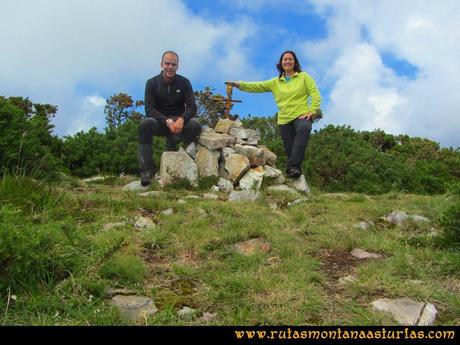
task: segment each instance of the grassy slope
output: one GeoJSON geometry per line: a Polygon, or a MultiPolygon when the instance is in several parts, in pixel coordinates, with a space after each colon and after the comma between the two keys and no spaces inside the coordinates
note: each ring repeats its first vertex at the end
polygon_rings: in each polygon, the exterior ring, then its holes
{"type": "Polygon", "coordinates": [[[406,297],[434,303],[438,310],[437,324],[460,325],[460,257],[459,252],[435,249],[432,233],[437,229],[436,220],[447,205],[446,197],[396,194],[369,197],[358,194],[323,194],[315,191],[313,201],[290,208],[285,207],[288,196],[264,194],[262,199],[253,203],[231,203],[220,200],[190,199],[183,205],[176,201],[188,194],[199,194],[203,191],[169,190],[160,197],[139,197],[137,193],[122,192],[121,188],[128,180],[116,178],[102,183],[82,184],[76,180],[56,186],[61,192],[59,201],[21,215],[22,219],[3,217],[2,226],[26,226],[39,231],[45,227],[69,233],[70,243],[60,256],[78,258],[56,283],[30,279],[22,285],[16,284],[9,292],[17,298],[6,303],[8,293],[2,293],[2,324],[53,325],[115,325],[128,324],[104,298],[104,290],[108,287],[128,287],[154,299],[160,312],[144,322],[153,325],[201,324],[197,321],[189,323],[177,319],[177,311],[185,305],[219,315],[209,324],[222,325],[294,324],[337,325],[395,324],[390,317],[370,310],[369,303],[380,297],[406,297]],[[433,222],[420,225],[409,223],[401,227],[391,227],[379,221],[380,217],[394,210],[427,216],[433,222]],[[271,245],[271,252],[246,257],[234,252],[232,245],[240,241],[256,237],[265,238],[271,245]],[[349,253],[354,247],[383,254],[385,259],[361,262],[352,259],[349,253]],[[157,225],[156,230],[138,231],[132,225],[136,217],[149,216],[157,225]],[[374,220],[378,225],[367,231],[352,228],[360,220],[374,220]],[[358,281],[342,286],[336,280],[347,274],[356,274],[358,281]],[[104,224],[123,221],[128,224],[109,230],[103,230],[104,224]],[[282,206],[274,212],[267,203],[274,200],[282,206]],[[174,208],[174,215],[166,216],[160,213],[167,208],[174,208]],[[71,256],[76,249],[79,255],[71,256]]]}

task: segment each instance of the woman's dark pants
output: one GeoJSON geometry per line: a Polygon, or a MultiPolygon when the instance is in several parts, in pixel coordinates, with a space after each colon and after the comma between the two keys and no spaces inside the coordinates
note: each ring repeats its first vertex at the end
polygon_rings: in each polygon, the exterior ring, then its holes
{"type": "Polygon", "coordinates": [[[304,159],[307,146],[309,140],[312,127],[312,121],[310,120],[298,118],[287,124],[279,125],[280,132],[283,143],[284,144],[285,152],[288,158],[287,163],[287,169],[294,168],[301,171],[301,165],[304,159]]]}

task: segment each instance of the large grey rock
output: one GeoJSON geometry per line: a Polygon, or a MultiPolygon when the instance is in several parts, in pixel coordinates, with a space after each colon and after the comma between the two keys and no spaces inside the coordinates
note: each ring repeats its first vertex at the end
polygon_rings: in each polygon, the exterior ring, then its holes
{"type": "Polygon", "coordinates": [[[258,147],[264,151],[264,156],[266,163],[267,164],[274,167],[276,163],[277,157],[275,153],[274,153],[264,145],[261,145],[258,147]]]}
{"type": "Polygon", "coordinates": [[[191,142],[185,149],[186,153],[190,155],[193,159],[196,159],[196,156],[198,151],[197,144],[196,146],[195,142],[191,142]]]}
{"type": "Polygon", "coordinates": [[[149,186],[145,186],[145,187],[141,185],[140,180],[136,181],[134,181],[126,185],[121,189],[124,191],[144,191],[148,190],[149,186]]]}
{"type": "Polygon", "coordinates": [[[429,326],[434,325],[434,323],[437,311],[434,305],[430,303],[425,303],[417,302],[407,298],[393,299],[382,298],[370,303],[375,310],[387,312],[391,313],[393,317],[400,325],[413,326],[429,326]]]}
{"type": "Polygon", "coordinates": [[[256,140],[260,140],[260,134],[255,130],[251,129],[239,128],[234,127],[230,130],[229,134],[234,137],[239,139],[246,140],[251,140],[249,139],[256,140]]]}
{"type": "Polygon", "coordinates": [[[230,194],[228,200],[229,201],[254,201],[258,199],[260,195],[260,192],[251,190],[247,190],[241,191],[233,190],[230,194]]]}
{"type": "Polygon", "coordinates": [[[228,146],[232,146],[236,141],[236,138],[233,136],[225,134],[213,133],[214,132],[209,132],[207,133],[201,134],[199,138],[199,145],[200,143],[203,147],[204,146],[210,150],[216,150],[221,149],[228,146]]]}
{"type": "Polygon", "coordinates": [[[245,190],[259,190],[262,184],[263,178],[265,172],[263,168],[263,167],[260,166],[255,168],[251,169],[240,179],[239,184],[240,189],[245,190]]]}
{"type": "Polygon", "coordinates": [[[264,151],[256,147],[252,146],[245,146],[237,144],[234,147],[236,153],[243,155],[249,159],[251,166],[255,167],[257,166],[261,166],[265,165],[264,151]]]}
{"type": "Polygon", "coordinates": [[[236,184],[243,175],[248,171],[250,167],[250,163],[247,157],[239,154],[231,154],[226,158],[225,163],[225,169],[228,173],[228,180],[236,184]]]}
{"type": "Polygon", "coordinates": [[[233,189],[233,183],[230,181],[221,177],[220,177],[217,185],[220,191],[227,192],[225,193],[230,193],[233,189]]]}
{"type": "Polygon", "coordinates": [[[111,303],[119,308],[122,315],[127,318],[133,321],[138,321],[146,318],[155,314],[158,310],[155,305],[153,300],[149,298],[140,296],[132,296],[116,295],[111,299],[111,303]]]}
{"type": "Polygon", "coordinates": [[[197,186],[198,184],[198,172],[197,165],[189,155],[183,152],[163,152],[161,157],[160,168],[160,178],[166,182],[164,183],[169,183],[175,179],[180,178],[187,179],[192,185],[197,186]]]}
{"type": "Polygon", "coordinates": [[[264,177],[269,178],[276,178],[282,174],[281,170],[280,170],[269,165],[265,165],[264,167],[265,173],[264,177]]]}
{"type": "Polygon", "coordinates": [[[311,193],[309,187],[307,183],[304,175],[301,175],[299,178],[292,180],[291,184],[293,188],[301,193],[311,195],[311,193]]]}
{"type": "Polygon", "coordinates": [[[223,155],[222,159],[224,159],[230,155],[231,154],[232,154],[236,153],[234,149],[230,147],[226,147],[222,149],[222,155],[223,155]]]}
{"type": "Polygon", "coordinates": [[[378,259],[382,258],[382,256],[381,254],[371,253],[358,248],[359,249],[353,249],[351,253],[351,255],[359,259],[378,259]]]}
{"type": "Polygon", "coordinates": [[[218,170],[219,166],[218,161],[219,161],[220,153],[219,151],[211,151],[204,146],[200,146],[196,155],[196,159],[195,161],[197,165],[198,171],[199,176],[202,177],[219,176],[218,170]]]}
{"type": "Polygon", "coordinates": [[[228,119],[219,119],[214,129],[216,133],[228,134],[232,128],[236,126],[235,121],[228,119]]]}

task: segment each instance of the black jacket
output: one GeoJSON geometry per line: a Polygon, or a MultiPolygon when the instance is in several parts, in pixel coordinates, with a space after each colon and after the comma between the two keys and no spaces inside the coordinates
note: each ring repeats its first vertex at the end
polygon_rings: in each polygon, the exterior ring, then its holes
{"type": "Polygon", "coordinates": [[[196,115],[196,105],[191,82],[186,78],[176,74],[175,78],[170,85],[165,81],[161,72],[160,74],[148,80],[145,89],[145,109],[147,117],[152,117],[157,119],[160,123],[165,124],[166,119],[170,117],[183,117],[185,122],[186,122],[196,115]]]}

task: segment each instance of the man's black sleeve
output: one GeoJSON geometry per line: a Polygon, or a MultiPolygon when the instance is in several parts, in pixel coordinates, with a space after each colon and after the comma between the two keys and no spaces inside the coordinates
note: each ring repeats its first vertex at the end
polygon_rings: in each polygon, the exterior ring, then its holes
{"type": "Polygon", "coordinates": [[[149,79],[146,84],[145,91],[144,104],[147,117],[152,117],[156,119],[161,124],[165,124],[166,118],[163,114],[158,111],[157,108],[155,100],[155,88],[153,82],[149,79]]]}
{"type": "Polygon", "coordinates": [[[196,115],[197,109],[194,95],[191,83],[187,80],[185,88],[185,111],[183,116],[184,118],[184,122],[186,122],[192,118],[196,115]]]}

